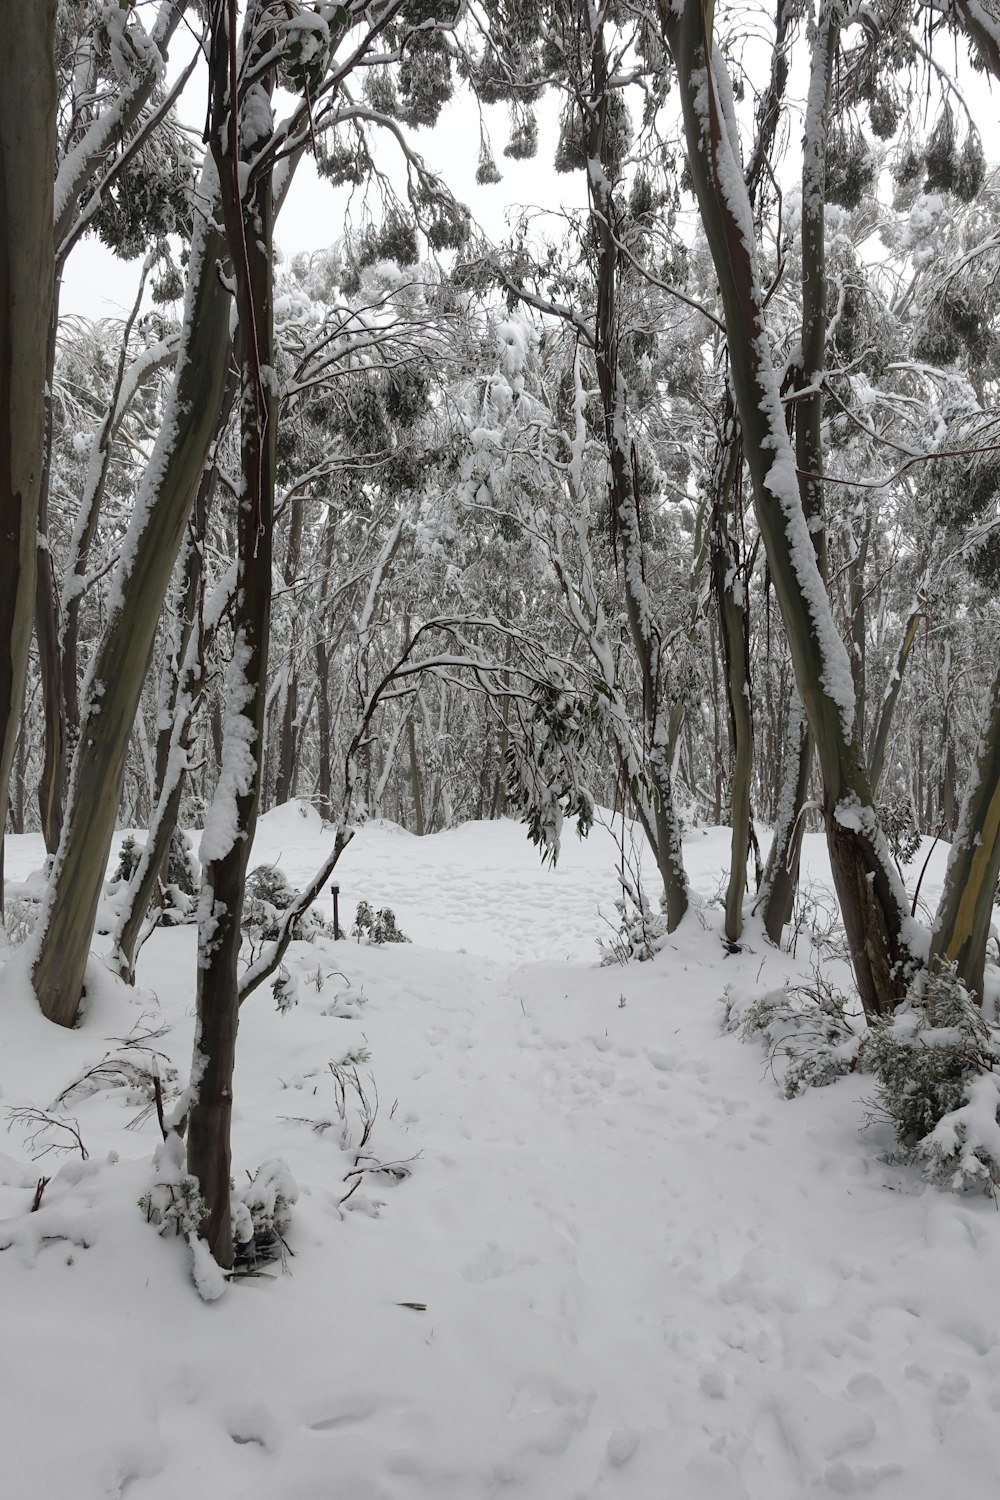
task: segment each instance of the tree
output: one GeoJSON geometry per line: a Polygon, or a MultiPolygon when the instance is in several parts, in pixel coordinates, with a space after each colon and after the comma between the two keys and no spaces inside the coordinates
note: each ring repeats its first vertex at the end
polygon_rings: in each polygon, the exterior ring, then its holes
{"type": "Polygon", "coordinates": [[[2,842],[7,818],[9,785],[24,694],[34,604],[36,534],[41,487],[44,422],[45,355],[52,295],[52,163],[55,153],[56,101],[54,55],[55,0],[41,0],[23,15],[14,5],[5,5],[0,18],[0,358],[0,910],[3,890],[2,842]]]}

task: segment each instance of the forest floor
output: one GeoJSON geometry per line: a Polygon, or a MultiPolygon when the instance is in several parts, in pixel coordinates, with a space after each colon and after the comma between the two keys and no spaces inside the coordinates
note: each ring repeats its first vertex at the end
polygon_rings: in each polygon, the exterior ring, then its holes
{"type": "MultiPolygon", "coordinates": [[[[0,1495],[11,1500],[481,1500],[828,1500],[850,1494],[889,1500],[984,1500],[1000,1492],[1000,1215],[990,1198],[946,1196],[894,1161],[887,1127],[866,1124],[872,1080],[856,1074],[787,1102],[762,1050],[723,1032],[721,997],[766,991],[809,971],[808,942],[792,958],[750,932],[747,952],[726,956],[714,905],[692,915],[653,963],[598,967],[595,941],[615,915],[614,845],[602,829],[584,844],[569,836],[557,870],[542,869],[517,825],[475,824],[420,840],[391,825],[368,825],[346,852],[338,872],[348,922],[359,899],[391,906],[413,945],[295,944],[289,963],[300,979],[299,1005],[282,1015],[266,987],[247,1001],[240,1024],[233,1173],[241,1183],[267,1158],[282,1157],[299,1185],[285,1256],[206,1305],[195,1294],[185,1242],[158,1236],[136,1204],[153,1183],[158,1124],[127,1087],[80,1085],[62,1100],[88,1152],[37,1154],[65,1133],[16,1112],[50,1107],[75,1079],[148,1029],[185,1081],[191,1054],[195,983],[193,927],[158,931],[144,949],[136,992],[92,967],[83,1025],[71,1033],[48,1026],[32,1007],[21,949],[0,974],[0,1248],[0,1495]],[[357,1079],[378,1112],[365,1150],[411,1174],[366,1172],[347,1201],[361,1128],[350,1083],[342,1121],[335,1064],[362,1047],[357,1079]],[[39,1211],[30,1213],[36,1179],[51,1174],[39,1211]]],[[[278,862],[295,883],[308,877],[327,847],[316,815],[293,804],[263,819],[254,858],[278,862]]],[[[711,897],[728,861],[728,834],[716,829],[689,835],[684,853],[695,890],[711,897]]],[[[16,882],[41,863],[37,839],[8,840],[7,875],[16,882]]],[[[807,840],[807,878],[820,886],[830,879],[819,840],[807,840]]],[[[944,866],[939,848],[924,883],[933,900],[944,866]]]]}

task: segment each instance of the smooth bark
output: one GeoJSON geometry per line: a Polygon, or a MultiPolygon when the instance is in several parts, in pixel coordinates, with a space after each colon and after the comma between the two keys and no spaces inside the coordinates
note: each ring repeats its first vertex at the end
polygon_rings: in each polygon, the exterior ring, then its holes
{"type": "Polygon", "coordinates": [[[998,669],[988,693],[976,759],[949,858],[943,891],[934,926],[931,956],[956,965],[959,979],[982,1001],[986,949],[994,911],[993,902],[1000,876],[1000,673],[998,669]]]}
{"type": "MultiPolygon", "coordinates": [[[[159,616],[210,445],[216,433],[229,362],[229,295],[218,274],[227,254],[225,240],[209,219],[197,216],[178,363],[161,430],[139,492],[114,581],[107,623],[88,674],[81,707],[81,731],[74,755],[67,812],[38,935],[33,981],[43,1013],[61,1025],[72,1025],[77,1015],[93,928],[123,784],[129,740],[152,653],[159,616]]],[[[215,170],[209,166],[201,190],[210,205],[215,195],[215,170]]]]}
{"type": "MultiPolygon", "coordinates": [[[[877,821],[857,736],[849,661],[831,611],[797,486],[795,456],[787,431],[767,333],[750,207],[738,161],[735,111],[724,61],[713,49],[705,11],[697,0],[687,0],[679,11],[660,3],[664,34],[679,75],[688,160],[723,301],[733,381],[754,490],[756,512],[788,638],[800,694],[817,743],[824,788],[824,813],[832,866],[860,995],[869,1016],[890,1012],[905,992],[911,959],[903,934],[906,911],[902,886],[877,821]]],[[[814,132],[806,149],[823,149],[814,132]]]]}
{"type": "MultiPolygon", "coordinates": [[[[53,59],[55,0],[40,0],[29,6],[6,0],[0,7],[0,847],[6,823],[10,782],[23,704],[35,598],[38,507],[43,473],[46,348],[53,286],[52,171],[56,140],[56,83],[53,59]]],[[[0,863],[0,901],[2,905],[2,867],[0,863]]]]}

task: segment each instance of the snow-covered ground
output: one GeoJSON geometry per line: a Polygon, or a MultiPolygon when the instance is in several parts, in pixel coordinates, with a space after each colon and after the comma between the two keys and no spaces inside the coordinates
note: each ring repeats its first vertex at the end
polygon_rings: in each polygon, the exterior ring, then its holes
{"type": "MultiPolygon", "coordinates": [[[[0,974],[0,1106],[10,1126],[0,1156],[0,1495],[7,1500],[473,1500],[507,1494],[540,1500],[823,1500],[854,1494],[885,1500],[985,1500],[1000,1490],[1000,1217],[990,1199],[946,1197],[885,1157],[891,1142],[883,1126],[862,1131],[870,1082],[859,1075],[786,1103],[758,1050],[721,1031],[721,994],[774,988],[802,964],[751,936],[749,953],[725,957],[715,908],[692,916],[653,964],[597,968],[594,940],[614,914],[614,847],[605,831],[567,844],[557,870],[543,870],[516,825],[475,825],[421,840],[385,824],[359,833],[338,870],[346,919],[360,899],[392,907],[413,945],[373,948],[349,942],[294,946],[301,1001],[284,1015],[264,988],[243,1009],[237,1074],[233,1169],[239,1182],[268,1158],[283,1157],[299,1185],[286,1270],[240,1280],[212,1305],[196,1298],[183,1240],[159,1237],[136,1205],[152,1184],[157,1125],[124,1088],[78,1089],[63,1102],[89,1153],[35,1155],[59,1134],[9,1111],[51,1106],[72,1081],[144,1030],[185,1077],[190,1058],[195,977],[192,928],[159,931],[144,949],[136,993],[92,969],[84,1025],[70,1033],[47,1025],[33,1009],[19,952],[0,974]],[[369,1149],[411,1176],[366,1173],[347,1202],[360,1125],[351,1105],[341,1123],[334,1064],[358,1052],[362,1089],[380,1102],[369,1149]],[[37,1213],[28,1212],[39,1174],[53,1175],[37,1213]]],[[[291,806],[263,820],[255,853],[303,881],[326,850],[317,819],[291,806]]],[[[684,851],[695,888],[711,895],[729,858],[724,830],[690,835],[684,851]]],[[[8,840],[7,875],[18,881],[41,861],[36,839],[8,840]]],[[[829,878],[818,839],[806,849],[814,880],[829,878]]],[[[924,884],[932,898],[944,867],[939,849],[924,884]]]]}

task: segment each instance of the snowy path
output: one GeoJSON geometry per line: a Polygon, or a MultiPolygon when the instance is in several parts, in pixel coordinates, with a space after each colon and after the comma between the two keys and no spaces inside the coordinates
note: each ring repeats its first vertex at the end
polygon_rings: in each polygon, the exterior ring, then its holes
{"type": "MultiPolygon", "coordinates": [[[[66,1202],[93,1198],[92,1245],[0,1255],[4,1305],[3,1500],[178,1500],[480,1500],[508,1494],[531,1500],[807,1500],[871,1494],[878,1500],[986,1500],[1000,1484],[1000,1217],[988,1200],[947,1198],[878,1158],[888,1142],[877,1129],[859,1137],[867,1080],[851,1079],[788,1104],[779,1097],[759,1052],[719,1033],[721,990],[779,983],[791,961],[768,950],[731,960],[695,921],[655,965],[600,970],[580,963],[515,961],[526,945],[556,954],[592,893],[585,870],[543,900],[527,855],[516,885],[534,895],[507,962],[480,955],[502,949],[498,914],[475,914],[469,836],[462,855],[421,850],[419,872],[407,867],[408,839],[384,866],[386,900],[406,887],[432,920],[449,892],[481,954],[328,944],[322,992],[303,984],[298,1010],[281,1017],[263,997],[242,1022],[234,1154],[240,1170],[280,1153],[304,1188],[293,1222],[291,1276],[243,1282],[209,1308],[192,1297],[182,1247],[156,1237],[133,1207],[148,1178],[153,1135],[124,1133],[121,1101],[87,1100],[76,1110],[98,1166],[66,1202]],[[374,1139],[397,1156],[421,1151],[411,1180],[391,1187],[366,1182],[344,1209],[341,1155],[307,1124],[331,1109],[329,1060],[364,1042],[383,1105],[374,1139]],[[47,1394],[57,1360],[64,1410],[47,1394]],[[122,1163],[102,1164],[113,1144],[122,1163]]],[[[169,1044],[183,1067],[190,1042],[190,932],[160,933],[146,954],[146,975],[175,1025],[169,1044]]],[[[44,1094],[120,1023],[121,996],[110,990],[103,1010],[38,1062],[40,1032],[24,1010],[14,1032],[44,1094]]],[[[2,1192],[0,1214],[16,1213],[31,1175],[2,1192]]],[[[26,1085],[0,1063],[6,1103],[26,1085]]],[[[317,965],[317,949],[297,948],[303,978],[317,965]]]]}

